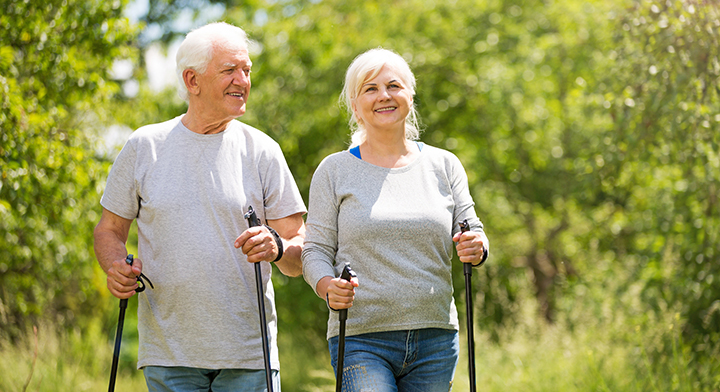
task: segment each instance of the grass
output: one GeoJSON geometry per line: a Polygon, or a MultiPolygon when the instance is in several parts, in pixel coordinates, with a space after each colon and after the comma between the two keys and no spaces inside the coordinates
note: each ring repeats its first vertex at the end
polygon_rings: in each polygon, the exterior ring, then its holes
{"type": "MultiPolygon", "coordinates": [[[[577,329],[572,333],[560,326],[529,328],[519,327],[502,333],[502,344],[492,343],[482,331],[476,331],[476,362],[478,390],[489,391],[679,391],[720,391],[720,355],[716,352],[709,352],[699,360],[682,341],[673,323],[648,330],[630,329],[625,336],[611,329],[577,329]],[[664,352],[655,342],[672,342],[664,352]]],[[[0,350],[0,391],[98,391],[107,389],[113,347],[114,331],[103,331],[99,324],[80,331],[58,333],[51,324],[38,328],[37,346],[32,331],[24,342],[11,346],[5,342],[0,350]]],[[[280,342],[283,390],[291,392],[317,392],[334,390],[334,379],[324,336],[295,336],[283,330],[280,342]]],[[[123,340],[121,366],[116,387],[118,391],[141,391],[146,389],[141,371],[135,369],[137,339],[130,333],[123,340]]],[[[454,391],[468,391],[466,349],[462,341],[460,363],[456,372],[454,391]]],[[[125,330],[130,331],[136,327],[129,319],[125,330]]]]}
{"type": "MultiPolygon", "coordinates": [[[[19,344],[11,346],[4,341],[0,354],[0,391],[8,392],[21,391],[53,392],[68,391],[98,391],[107,390],[110,373],[110,368],[113,352],[112,342],[108,342],[106,335],[99,327],[91,327],[84,331],[58,332],[50,324],[37,328],[37,346],[33,335],[19,344]]],[[[146,390],[141,373],[123,366],[119,371],[116,387],[117,391],[146,390]]],[[[123,347],[122,358],[131,356],[132,344],[123,347]]]]}

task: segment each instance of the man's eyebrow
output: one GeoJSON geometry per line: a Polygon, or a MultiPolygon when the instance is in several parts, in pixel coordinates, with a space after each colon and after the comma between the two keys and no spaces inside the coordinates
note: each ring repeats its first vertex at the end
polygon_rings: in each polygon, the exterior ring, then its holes
{"type": "MultiPolygon", "coordinates": [[[[228,62],[226,63],[222,63],[223,67],[235,68],[239,66],[239,64],[235,63],[228,62]]],[[[245,66],[250,67],[252,66],[252,62],[248,61],[245,65],[245,66]]]]}

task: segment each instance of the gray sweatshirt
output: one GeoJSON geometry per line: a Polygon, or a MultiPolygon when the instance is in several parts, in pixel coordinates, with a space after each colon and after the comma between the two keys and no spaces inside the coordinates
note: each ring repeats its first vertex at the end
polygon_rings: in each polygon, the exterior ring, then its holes
{"type": "MultiPolygon", "coordinates": [[[[354,306],[349,309],[346,330],[347,336],[373,332],[428,328],[458,329],[457,311],[454,303],[451,273],[451,260],[454,248],[452,238],[462,220],[467,219],[473,231],[483,232],[483,226],[476,215],[465,171],[459,159],[450,152],[426,145],[416,160],[402,168],[382,168],[359,159],[347,151],[332,154],[323,160],[314,174],[310,189],[306,239],[302,256],[304,278],[314,291],[319,280],[326,276],[338,277],[345,264],[349,264],[358,275],[359,285],[355,290],[354,306]]],[[[338,312],[329,312],[327,338],[338,335],[338,312]]],[[[487,248],[487,238],[483,238],[487,248]]]]}

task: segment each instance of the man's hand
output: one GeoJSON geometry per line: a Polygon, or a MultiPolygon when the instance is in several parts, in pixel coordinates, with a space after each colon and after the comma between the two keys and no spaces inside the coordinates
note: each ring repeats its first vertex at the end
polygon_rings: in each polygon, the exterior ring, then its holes
{"type": "Polygon", "coordinates": [[[135,258],[132,265],[127,264],[126,259],[119,259],[113,260],[107,273],[107,286],[110,292],[116,297],[120,299],[126,299],[135,294],[135,291],[138,287],[137,277],[142,273],[142,260],[135,258]]]}
{"type": "MultiPolygon", "coordinates": [[[[301,254],[305,235],[305,227],[301,212],[280,219],[267,221],[268,226],[272,227],[280,236],[284,249],[282,258],[274,263],[283,274],[292,277],[300,276],[302,272],[301,254]]],[[[265,226],[253,226],[241,234],[234,243],[235,248],[242,248],[242,252],[248,256],[248,261],[252,263],[263,261],[273,262],[278,257],[278,247],[274,237],[265,226]]]]}
{"type": "Polygon", "coordinates": [[[272,262],[277,258],[279,251],[275,238],[265,226],[254,226],[244,231],[235,241],[234,246],[242,251],[247,257],[248,262],[255,263],[262,261],[272,262]]]}

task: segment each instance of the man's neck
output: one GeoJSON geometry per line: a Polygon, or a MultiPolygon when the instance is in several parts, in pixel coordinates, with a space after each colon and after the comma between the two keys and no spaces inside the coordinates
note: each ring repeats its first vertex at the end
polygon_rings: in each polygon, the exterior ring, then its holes
{"type": "Polygon", "coordinates": [[[222,132],[227,128],[227,126],[232,119],[210,120],[202,117],[198,115],[197,110],[193,110],[189,106],[187,113],[183,116],[182,121],[183,125],[193,132],[200,134],[214,134],[222,132]]]}

